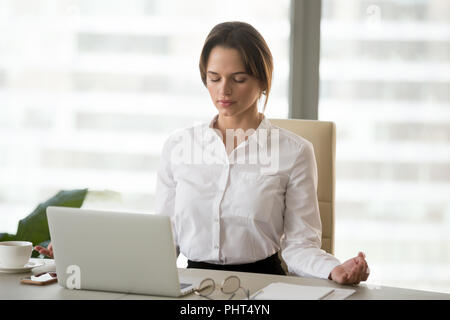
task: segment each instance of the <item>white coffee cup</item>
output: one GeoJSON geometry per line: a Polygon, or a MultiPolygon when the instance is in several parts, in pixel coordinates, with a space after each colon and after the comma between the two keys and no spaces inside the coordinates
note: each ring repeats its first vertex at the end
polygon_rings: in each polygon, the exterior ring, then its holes
{"type": "Polygon", "coordinates": [[[27,264],[30,258],[32,253],[33,245],[31,242],[23,241],[4,241],[0,243],[0,267],[12,268],[16,268],[23,267],[27,264]]]}

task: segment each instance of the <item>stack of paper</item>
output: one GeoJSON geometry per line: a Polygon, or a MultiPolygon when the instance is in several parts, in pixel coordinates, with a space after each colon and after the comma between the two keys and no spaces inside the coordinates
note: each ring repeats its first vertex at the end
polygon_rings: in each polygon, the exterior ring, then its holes
{"type": "Polygon", "coordinates": [[[276,282],[277,283],[272,283],[264,288],[256,292],[250,299],[263,300],[341,300],[346,298],[356,291],[352,289],[344,289],[329,287],[306,286],[276,282]]]}

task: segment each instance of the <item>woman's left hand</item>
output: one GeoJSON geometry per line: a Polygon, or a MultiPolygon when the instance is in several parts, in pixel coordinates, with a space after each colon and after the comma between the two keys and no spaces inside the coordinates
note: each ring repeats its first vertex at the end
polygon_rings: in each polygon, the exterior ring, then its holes
{"type": "Polygon", "coordinates": [[[366,262],[364,253],[359,252],[357,257],[352,258],[346,261],[342,264],[334,268],[331,272],[329,278],[330,279],[340,284],[358,284],[362,281],[367,281],[370,271],[367,262],[366,262]]]}

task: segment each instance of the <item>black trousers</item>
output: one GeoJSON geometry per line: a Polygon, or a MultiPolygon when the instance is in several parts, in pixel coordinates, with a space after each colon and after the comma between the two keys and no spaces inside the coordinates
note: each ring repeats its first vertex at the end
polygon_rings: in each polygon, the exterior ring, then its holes
{"type": "Polygon", "coordinates": [[[278,253],[275,254],[265,259],[257,261],[253,263],[243,264],[229,264],[223,265],[217,264],[213,264],[202,262],[197,262],[188,260],[187,268],[212,269],[217,270],[235,271],[238,272],[244,272],[261,273],[279,275],[286,275],[281,265],[281,262],[278,256],[278,253]]]}

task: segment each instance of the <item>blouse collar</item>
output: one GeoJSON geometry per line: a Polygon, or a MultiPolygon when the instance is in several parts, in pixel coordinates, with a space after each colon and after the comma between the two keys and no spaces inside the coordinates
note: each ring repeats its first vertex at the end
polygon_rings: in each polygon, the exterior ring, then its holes
{"type": "MultiPolygon", "coordinates": [[[[248,139],[252,139],[256,141],[260,147],[263,147],[267,145],[267,140],[270,136],[270,131],[272,127],[270,121],[266,118],[264,114],[262,114],[262,119],[259,125],[255,131],[252,135],[250,135],[248,139]],[[264,134],[263,135],[261,131],[265,131],[264,130],[268,131],[264,134]]],[[[209,128],[208,132],[211,133],[218,135],[215,131],[214,124],[217,122],[218,118],[218,114],[213,117],[213,118],[209,124],[209,128]]]]}

